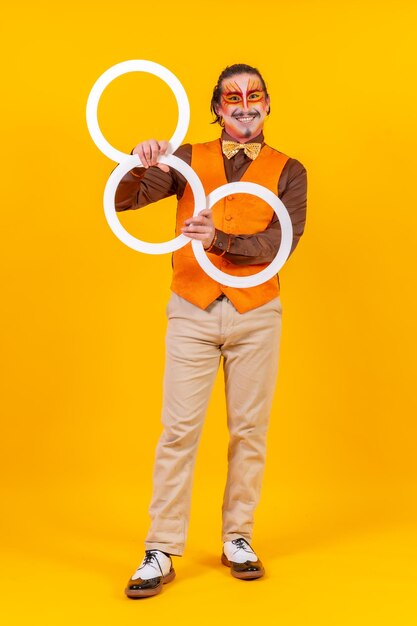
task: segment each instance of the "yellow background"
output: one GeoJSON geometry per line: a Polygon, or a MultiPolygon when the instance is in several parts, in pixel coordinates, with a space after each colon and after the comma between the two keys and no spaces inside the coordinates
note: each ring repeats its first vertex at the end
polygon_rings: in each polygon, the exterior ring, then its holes
{"type": "MultiPolygon", "coordinates": [[[[415,47],[415,2],[308,1],[245,3],[76,1],[59,6],[52,2],[10,3],[2,13],[2,263],[2,388],[3,420],[1,443],[3,502],[0,533],[5,564],[2,580],[4,623],[83,624],[272,622],[291,625],[414,624],[417,617],[416,593],[416,322],[415,47]],[[170,281],[170,256],[148,257],[125,247],[108,229],[102,209],[102,190],[114,165],[92,142],[85,124],[85,104],[94,81],[111,65],[139,57],[159,62],[177,75],[190,97],[191,121],[186,142],[206,141],[218,137],[218,127],[210,126],[209,102],[218,74],[228,63],[245,62],[259,67],[268,82],[273,110],[264,130],[269,144],[300,160],[309,171],[308,224],[298,248],[280,274],[284,312],[280,370],[269,435],[269,452],[261,504],[257,512],[254,544],[267,568],[267,577],[255,583],[236,581],[220,563],[220,507],[225,478],[227,438],[221,377],[216,384],[198,456],[189,539],[185,556],[174,560],[178,578],[155,599],[136,602],[124,598],[124,585],[142,558],[154,449],[159,433],[166,305],[170,281]]],[[[169,138],[177,119],[175,100],[167,87],[153,77],[136,74],[119,78],[105,91],[98,117],[108,140],[126,153],[142,138],[169,138]]],[[[175,203],[166,202],[120,218],[132,230],[155,242],[172,237],[175,203]]]]}

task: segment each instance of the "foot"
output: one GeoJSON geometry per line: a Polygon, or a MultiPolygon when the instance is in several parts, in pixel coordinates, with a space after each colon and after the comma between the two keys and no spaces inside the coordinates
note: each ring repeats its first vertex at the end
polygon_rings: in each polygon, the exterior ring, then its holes
{"type": "Polygon", "coordinates": [[[265,571],[261,562],[245,538],[239,538],[224,543],[223,553],[221,559],[222,563],[231,568],[231,574],[236,578],[248,580],[259,578],[263,576],[265,571]]]}
{"type": "Polygon", "coordinates": [[[141,564],[128,582],[124,593],[130,598],[139,598],[152,596],[158,594],[162,589],[163,584],[171,582],[175,577],[175,573],[170,556],[159,550],[146,550],[144,559],[141,564]]]}

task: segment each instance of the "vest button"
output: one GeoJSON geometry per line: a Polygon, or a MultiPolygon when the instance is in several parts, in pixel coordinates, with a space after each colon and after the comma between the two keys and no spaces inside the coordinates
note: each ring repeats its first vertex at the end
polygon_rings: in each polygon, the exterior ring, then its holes
{"type": "Polygon", "coordinates": [[[232,216],[228,215],[226,215],[225,218],[228,222],[229,221],[233,219],[232,216]]]}
{"type": "Polygon", "coordinates": [[[227,199],[230,201],[234,199],[234,196],[230,195],[226,197],[228,198],[227,199]]]}

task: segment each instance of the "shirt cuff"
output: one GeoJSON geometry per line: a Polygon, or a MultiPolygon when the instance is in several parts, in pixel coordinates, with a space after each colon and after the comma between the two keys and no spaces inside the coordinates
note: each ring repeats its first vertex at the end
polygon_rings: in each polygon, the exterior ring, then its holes
{"type": "MultiPolygon", "coordinates": [[[[135,178],[143,178],[146,172],[146,168],[142,167],[136,167],[129,171],[135,178]]],[[[133,152],[134,148],[133,148],[130,153],[130,155],[133,155],[133,152]]]]}
{"type": "Polygon", "coordinates": [[[146,172],[146,168],[141,167],[137,167],[133,169],[132,168],[129,173],[136,178],[141,179],[143,178],[146,172]]]}
{"type": "Polygon", "coordinates": [[[215,244],[210,252],[219,256],[224,254],[230,247],[230,238],[233,236],[217,229],[216,230],[217,238],[215,244]]]}

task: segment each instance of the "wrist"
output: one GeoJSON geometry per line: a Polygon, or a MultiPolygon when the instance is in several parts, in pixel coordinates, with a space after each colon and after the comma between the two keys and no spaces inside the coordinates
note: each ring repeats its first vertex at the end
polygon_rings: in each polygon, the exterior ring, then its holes
{"type": "Polygon", "coordinates": [[[208,252],[213,248],[217,240],[217,230],[215,230],[213,238],[209,246],[207,247],[205,247],[205,251],[208,252]]]}
{"type": "Polygon", "coordinates": [[[223,251],[219,256],[223,256],[227,253],[229,252],[231,246],[232,238],[230,234],[228,234],[227,245],[225,249],[223,251]]]}

